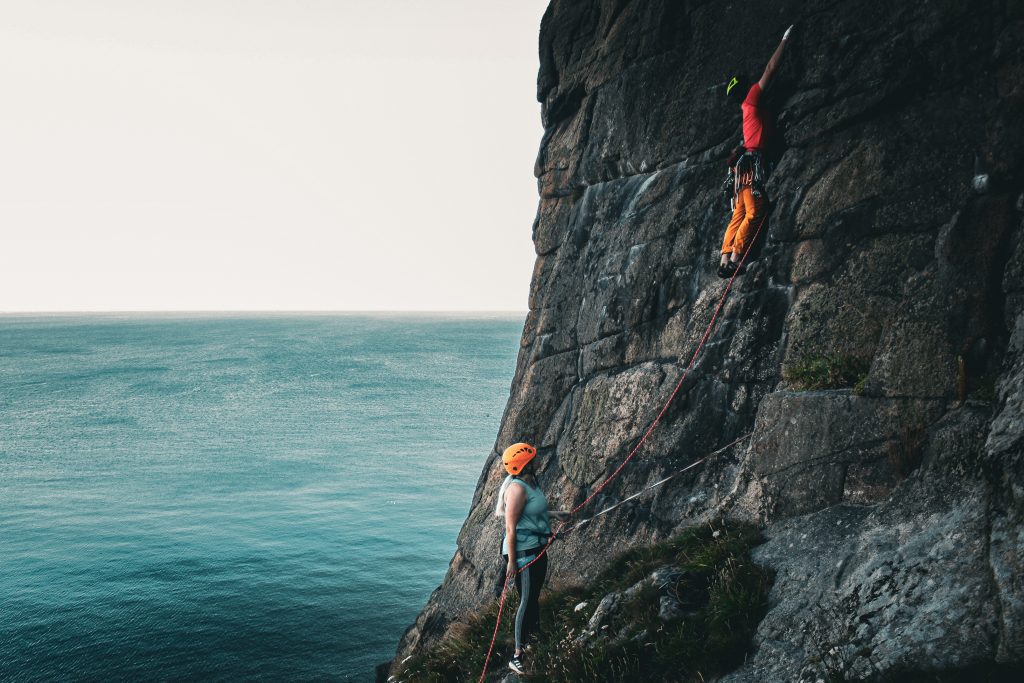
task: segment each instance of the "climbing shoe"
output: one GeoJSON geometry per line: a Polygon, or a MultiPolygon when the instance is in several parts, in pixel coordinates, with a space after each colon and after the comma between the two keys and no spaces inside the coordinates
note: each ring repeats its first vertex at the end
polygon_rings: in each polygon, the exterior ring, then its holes
{"type": "Polygon", "coordinates": [[[733,272],[734,265],[730,262],[724,265],[720,265],[717,271],[718,276],[722,279],[728,279],[732,276],[733,272]]]}
{"type": "Polygon", "coordinates": [[[521,657],[523,656],[513,656],[508,665],[509,669],[518,674],[523,675],[526,673],[526,669],[522,662],[521,657]]]}

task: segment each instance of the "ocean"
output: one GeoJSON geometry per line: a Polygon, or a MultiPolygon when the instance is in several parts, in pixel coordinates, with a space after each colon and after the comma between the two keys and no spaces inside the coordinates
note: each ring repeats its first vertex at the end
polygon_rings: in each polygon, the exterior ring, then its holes
{"type": "Polygon", "coordinates": [[[443,577],[482,467],[491,449],[511,384],[523,315],[193,315],[0,316],[0,680],[373,680],[373,666],[390,658],[401,635],[443,577]]]}

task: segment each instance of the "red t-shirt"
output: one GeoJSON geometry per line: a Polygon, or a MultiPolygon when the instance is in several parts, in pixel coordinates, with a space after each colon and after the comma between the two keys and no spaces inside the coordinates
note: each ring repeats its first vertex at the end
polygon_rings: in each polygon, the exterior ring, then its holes
{"type": "Polygon", "coordinates": [[[770,115],[765,108],[760,105],[762,90],[757,81],[751,87],[745,99],[741,105],[743,116],[743,129],[744,147],[749,150],[761,150],[768,144],[774,132],[773,122],[770,115]]]}

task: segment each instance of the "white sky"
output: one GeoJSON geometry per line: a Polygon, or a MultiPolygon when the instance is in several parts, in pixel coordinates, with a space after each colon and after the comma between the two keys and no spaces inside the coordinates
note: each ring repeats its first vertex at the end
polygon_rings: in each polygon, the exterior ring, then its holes
{"type": "Polygon", "coordinates": [[[542,132],[535,95],[538,31],[544,0],[0,0],[0,311],[193,310],[525,310],[534,254],[530,236],[538,198],[532,167],[542,132]]]}

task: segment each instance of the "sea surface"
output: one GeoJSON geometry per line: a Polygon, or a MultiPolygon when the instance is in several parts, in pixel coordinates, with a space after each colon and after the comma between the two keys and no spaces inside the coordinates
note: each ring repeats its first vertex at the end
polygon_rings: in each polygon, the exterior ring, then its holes
{"type": "Polygon", "coordinates": [[[350,315],[179,315],[0,317],[0,680],[373,680],[373,666],[392,657],[398,640],[443,577],[483,465],[492,447],[511,382],[523,316],[350,315]]]}

